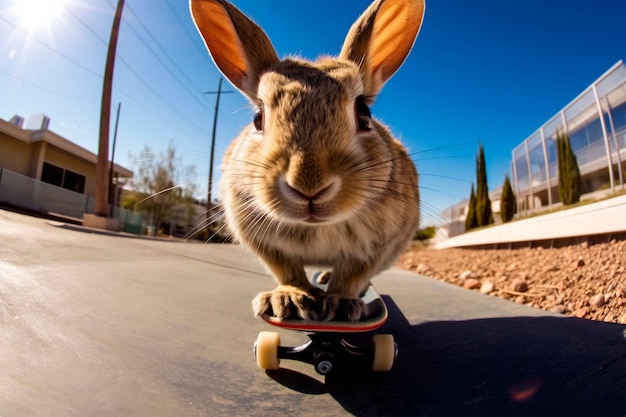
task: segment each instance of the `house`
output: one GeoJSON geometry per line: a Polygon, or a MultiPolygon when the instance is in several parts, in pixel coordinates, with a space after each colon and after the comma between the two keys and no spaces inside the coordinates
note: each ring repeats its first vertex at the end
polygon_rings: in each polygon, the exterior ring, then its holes
{"type": "MultiPolygon", "coordinates": [[[[67,213],[59,213],[70,217],[83,218],[79,211],[90,212],[90,205],[96,193],[96,169],[97,155],[89,151],[48,129],[50,119],[43,115],[37,115],[30,118],[24,129],[24,118],[15,115],[9,122],[0,118],[0,202],[40,211],[48,211],[40,198],[43,194],[34,192],[24,198],[26,184],[30,179],[54,186],[63,190],[56,189],[57,207],[64,201],[80,201],[69,205],[79,206],[67,213]],[[13,185],[20,179],[21,185],[12,187],[8,175],[15,179],[13,185]],[[64,190],[72,192],[63,194],[64,190]]],[[[113,180],[116,191],[111,195],[118,196],[125,180],[133,176],[133,171],[114,163],[113,180]]]]}

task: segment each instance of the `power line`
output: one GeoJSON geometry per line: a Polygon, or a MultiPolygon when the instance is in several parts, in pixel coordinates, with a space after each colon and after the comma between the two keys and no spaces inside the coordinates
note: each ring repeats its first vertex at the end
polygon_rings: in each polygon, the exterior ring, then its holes
{"type": "Polygon", "coordinates": [[[23,83],[42,90],[45,91],[70,98],[75,99],[90,101],[95,101],[95,98],[83,97],[76,96],[65,93],[52,89],[42,86],[11,74],[1,69],[0,68],[0,72],[6,76],[14,79],[23,83]]]}
{"type": "MultiPolygon", "coordinates": [[[[20,32],[26,37],[35,41],[49,50],[54,53],[82,69],[97,77],[101,80],[103,76],[83,65],[32,35],[19,28],[14,24],[3,17],[0,16],[0,19],[12,27],[20,32]]],[[[139,106],[151,113],[159,119],[168,119],[162,115],[156,112],[117,85],[115,84],[114,89],[139,106]]],[[[42,86],[20,78],[6,72],[2,71],[6,75],[25,83],[49,92],[73,98],[82,99],[81,97],[73,96],[51,89],[42,86]]],[[[197,135],[190,132],[186,129],[173,122],[169,122],[182,132],[191,137],[197,137],[197,135]]],[[[208,131],[201,128],[199,129],[206,135],[208,135],[208,131]]],[[[84,26],[88,26],[83,21],[78,18],[78,19],[84,26]]],[[[96,33],[90,30],[95,36],[99,37],[96,33]]],[[[91,99],[83,98],[86,100],[97,100],[95,99],[91,99]]],[[[71,14],[75,17],[78,17],[74,14],[71,14]]]]}
{"type": "MultiPolygon", "coordinates": [[[[161,64],[179,84],[180,86],[184,88],[199,105],[209,111],[211,110],[206,105],[206,103],[201,102],[193,91],[192,91],[185,85],[183,83],[177,75],[173,73],[170,69],[141,36],[132,26],[125,17],[123,20],[131,30],[161,64]]],[[[193,82],[188,78],[180,67],[169,55],[163,48],[132,8],[129,3],[127,6],[128,10],[131,11],[141,26],[150,37],[155,44],[174,67],[176,68],[189,84],[193,85],[193,82]]],[[[200,93],[199,88],[197,93],[200,93]]]]}
{"type": "MultiPolygon", "coordinates": [[[[193,119],[189,119],[182,113],[160,94],[138,74],[138,72],[119,54],[118,58],[134,76],[138,79],[140,83],[150,91],[169,108],[183,119],[187,119],[188,123],[193,125],[201,131],[207,133],[203,127],[196,123],[193,119]]],[[[124,20],[129,28],[134,31],[125,19],[124,20]]],[[[106,1],[110,4],[108,0],[106,1]]]]}
{"type": "MultiPolygon", "coordinates": [[[[102,80],[102,75],[67,55],[19,27],[0,15],[0,19],[27,38],[32,40],[76,66],[102,80]]],[[[187,116],[174,107],[140,76],[140,75],[123,57],[119,56],[121,62],[147,89],[175,113],[190,124],[208,136],[209,132],[203,127],[187,118],[187,116]]],[[[114,88],[132,101],[159,118],[164,119],[163,115],[155,112],[133,96],[115,84],[114,88]]],[[[72,17],[73,17],[86,29],[102,43],[106,45],[106,41],[75,13],[66,7],[72,17]]],[[[19,80],[35,87],[57,94],[71,96],[24,80],[19,80]]],[[[179,126],[175,123],[171,123],[181,131],[192,137],[197,135],[191,134],[185,129],[179,126]]],[[[159,61],[169,72],[169,68],[160,60],[159,61]]],[[[206,109],[206,105],[196,100],[201,106],[206,109]]],[[[182,86],[182,82],[173,74],[172,74],[177,80],[182,86]]],[[[140,38],[143,43],[147,45],[143,39],[132,29],[140,38]]],[[[8,77],[18,78],[5,72],[8,77]]],[[[130,24],[126,21],[125,23],[132,28],[130,24]]],[[[156,54],[152,49],[151,53],[156,54]]],[[[223,124],[230,126],[230,123],[223,124]]],[[[186,87],[188,94],[190,92],[186,87]]],[[[194,94],[190,94],[195,98],[194,94]]],[[[133,12],[136,17],[137,15],[133,12]]]]}
{"type": "Polygon", "coordinates": [[[16,30],[22,33],[28,38],[33,40],[37,42],[41,45],[62,57],[77,66],[101,79],[102,79],[103,75],[95,71],[78,62],[42,41],[20,28],[16,25],[9,21],[0,15],[0,19],[11,26],[16,30]]]}
{"type": "MultiPolygon", "coordinates": [[[[143,21],[141,16],[134,11],[131,6],[127,3],[127,7],[132,13],[139,24],[169,61],[180,73],[190,85],[197,89],[193,81],[188,78],[183,70],[163,47],[143,21]]],[[[204,103],[200,102],[196,95],[188,88],[183,83],[170,69],[137,31],[126,17],[123,17],[124,22],[159,62],[182,87],[191,95],[193,99],[205,109],[209,110],[204,103]]],[[[207,51],[199,48],[193,37],[175,12],[171,5],[166,0],[166,4],[172,13],[178,23],[183,29],[187,36],[210,66],[212,64],[207,51]]],[[[230,119],[225,120],[220,113],[219,118],[223,125],[229,127],[234,130],[238,130],[232,126],[230,119]]]]}
{"type": "Polygon", "coordinates": [[[87,24],[77,15],[70,9],[65,5],[64,4],[64,9],[72,16],[82,24],[84,28],[85,28],[97,38],[102,44],[106,46],[108,42],[104,39],[97,33],[87,24]]]}
{"type": "MultiPolygon", "coordinates": [[[[114,84],[114,89],[121,93],[133,102],[146,110],[151,113],[158,118],[163,118],[163,116],[153,110],[118,86],[114,84]]],[[[107,42],[76,14],[66,7],[66,11],[68,11],[78,22],[98,39],[102,43],[106,46],[107,42]]],[[[180,131],[192,137],[196,136],[185,129],[173,123],[180,131]]],[[[129,64],[120,56],[120,59],[124,65],[132,71],[129,64]]],[[[202,132],[208,134],[207,130],[202,132]]],[[[134,74],[139,78],[138,74],[134,74]]],[[[54,51],[58,53],[55,49],[54,51]]]]}
{"type": "Polygon", "coordinates": [[[172,14],[178,23],[194,46],[200,53],[202,57],[206,60],[209,65],[213,65],[209,57],[206,49],[199,46],[196,41],[197,37],[197,33],[195,39],[193,34],[189,32],[188,27],[182,21],[173,8],[168,0],[164,0],[164,1],[170,10],[172,14]]]}

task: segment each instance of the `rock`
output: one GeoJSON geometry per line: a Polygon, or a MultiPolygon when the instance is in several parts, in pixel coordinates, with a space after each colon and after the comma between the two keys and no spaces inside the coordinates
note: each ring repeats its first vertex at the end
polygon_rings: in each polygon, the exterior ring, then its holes
{"type": "Polygon", "coordinates": [[[480,281],[476,279],[472,278],[467,278],[469,279],[466,279],[463,285],[465,289],[474,289],[479,287],[480,285],[480,281]]]}
{"type": "Polygon", "coordinates": [[[466,280],[470,278],[473,278],[474,276],[473,272],[471,270],[467,270],[463,272],[459,275],[459,279],[466,280]]]}
{"type": "Polygon", "coordinates": [[[605,299],[604,294],[597,294],[597,295],[590,297],[589,302],[590,305],[597,308],[601,307],[606,304],[606,300],[605,299]]]}
{"type": "Polygon", "coordinates": [[[576,310],[575,315],[578,318],[583,318],[587,315],[588,311],[588,308],[584,307],[583,307],[576,310]]]}
{"type": "Polygon", "coordinates": [[[522,295],[516,297],[515,302],[519,304],[524,304],[526,302],[526,298],[522,295]]]}
{"type": "Polygon", "coordinates": [[[484,294],[488,294],[492,292],[493,291],[495,287],[492,281],[484,281],[480,288],[480,293],[484,294]]]}
{"type": "Polygon", "coordinates": [[[509,288],[511,290],[517,292],[526,292],[528,289],[528,284],[525,280],[519,279],[515,279],[511,284],[509,288]]]}
{"type": "Polygon", "coordinates": [[[517,269],[518,265],[517,263],[512,263],[508,265],[507,265],[505,269],[506,272],[515,271],[513,270],[517,269]]]}
{"type": "Polygon", "coordinates": [[[427,264],[421,263],[416,267],[416,272],[419,274],[425,274],[432,270],[431,269],[427,264]]]}
{"type": "Polygon", "coordinates": [[[564,305],[559,304],[552,307],[549,311],[561,314],[564,314],[567,310],[564,305]]]}
{"type": "Polygon", "coordinates": [[[570,269],[575,270],[581,267],[585,266],[585,261],[581,258],[579,258],[579,259],[573,262],[570,269]]]}
{"type": "Polygon", "coordinates": [[[546,274],[546,273],[558,271],[559,270],[558,266],[554,265],[553,265],[545,267],[542,271],[542,273],[546,274]]]}

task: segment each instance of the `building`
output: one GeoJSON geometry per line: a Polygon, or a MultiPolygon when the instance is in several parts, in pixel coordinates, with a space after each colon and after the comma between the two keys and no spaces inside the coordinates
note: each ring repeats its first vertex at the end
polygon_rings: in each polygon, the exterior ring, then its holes
{"type": "Polygon", "coordinates": [[[513,150],[511,163],[512,183],[518,202],[518,212],[527,213],[560,204],[558,188],[558,164],[556,140],[557,131],[563,130],[568,133],[573,151],[576,155],[581,175],[581,187],[582,195],[604,190],[624,189],[624,171],[626,171],[626,65],[620,60],[572,101],[513,150]]]}
{"type": "MultiPolygon", "coordinates": [[[[439,225],[437,229],[438,239],[441,241],[465,233],[465,221],[469,208],[469,197],[447,208],[441,213],[441,217],[443,224],[439,225]]],[[[502,188],[498,187],[489,192],[490,202],[495,225],[501,223],[500,211],[502,188]]]]}
{"type": "MultiPolygon", "coordinates": [[[[27,128],[23,128],[24,118],[15,115],[9,122],[0,118],[0,202],[8,203],[26,208],[43,211],[37,201],[42,199],[42,187],[34,187],[32,192],[26,189],[32,187],[30,179],[65,190],[57,190],[55,195],[59,203],[65,202],[67,206],[80,204],[69,201],[81,201],[79,209],[83,212],[90,212],[89,201],[95,197],[96,189],[96,171],[97,155],[79,146],[48,129],[50,120],[46,116],[37,115],[28,119],[27,128]]],[[[113,176],[118,191],[126,179],[133,177],[133,171],[114,163],[113,176]]],[[[73,211],[70,217],[82,218],[81,214],[73,211]]],[[[120,194],[114,191],[113,196],[120,194]]]]}

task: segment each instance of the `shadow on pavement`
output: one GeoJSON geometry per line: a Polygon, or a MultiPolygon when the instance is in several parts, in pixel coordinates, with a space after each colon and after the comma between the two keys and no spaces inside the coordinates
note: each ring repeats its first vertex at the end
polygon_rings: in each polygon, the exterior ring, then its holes
{"type": "Polygon", "coordinates": [[[324,384],[308,376],[284,369],[267,374],[275,381],[298,392],[315,395],[328,393],[349,412],[357,416],[478,415],[496,416],[507,415],[567,415],[626,416],[626,326],[564,317],[524,317],[481,319],[461,321],[432,322],[416,325],[409,324],[391,298],[383,295],[391,316],[383,331],[393,333],[399,348],[399,355],[392,371],[387,373],[346,372],[328,375],[324,384]]]}

